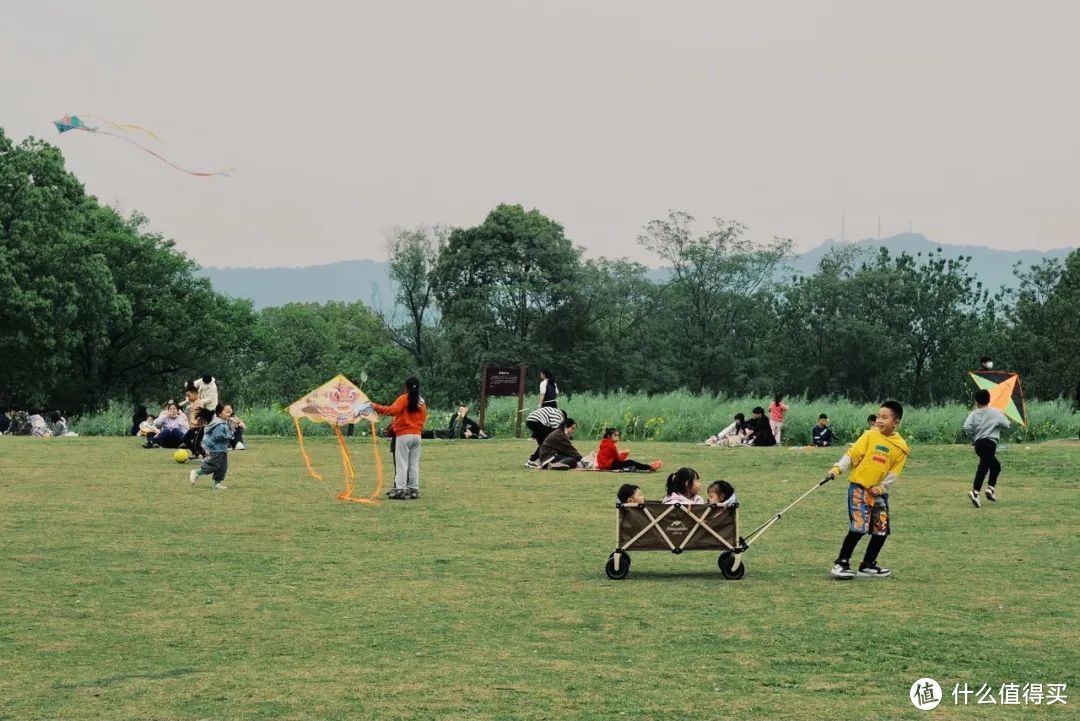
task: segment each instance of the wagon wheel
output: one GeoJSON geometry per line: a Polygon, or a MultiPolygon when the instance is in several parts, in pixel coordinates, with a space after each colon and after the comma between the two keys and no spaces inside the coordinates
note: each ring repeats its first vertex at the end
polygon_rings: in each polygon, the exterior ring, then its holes
{"type": "Polygon", "coordinates": [[[737,580],[742,578],[745,573],[745,566],[740,557],[729,551],[725,551],[719,556],[718,563],[719,568],[724,578],[728,580],[737,580]]]}
{"type": "Polygon", "coordinates": [[[622,580],[629,574],[631,561],[629,554],[624,552],[620,554],[619,565],[618,569],[615,568],[615,556],[617,552],[610,555],[605,567],[605,572],[608,577],[613,580],[622,580]]]}

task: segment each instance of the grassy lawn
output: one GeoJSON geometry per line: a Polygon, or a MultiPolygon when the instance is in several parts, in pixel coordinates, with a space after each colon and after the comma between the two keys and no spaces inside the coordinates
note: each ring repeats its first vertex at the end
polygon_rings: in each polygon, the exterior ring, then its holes
{"type": "MultiPolygon", "coordinates": [[[[846,530],[845,479],[825,486],[788,514],[744,556],[748,571],[742,581],[723,581],[713,553],[634,553],[631,577],[611,582],[602,571],[614,542],[614,493],[620,482],[637,481],[651,499],[662,496],[662,475],[536,472],[521,467],[532,441],[424,442],[421,500],[368,507],[331,500],[322,484],[308,478],[294,440],[253,438],[248,451],[232,454],[228,491],[213,492],[205,478],[194,489],[166,452],[141,450],[132,438],[0,439],[0,719],[884,719],[925,717],[908,700],[909,686],[922,675],[938,679],[947,697],[932,718],[1067,718],[1080,703],[1077,558],[1080,553],[1080,442],[1013,445],[1002,453],[1001,501],[975,511],[965,498],[976,458],[968,446],[917,446],[892,499],[894,533],[880,560],[895,571],[892,579],[832,582],[826,574],[846,530]],[[1068,706],[953,706],[952,687],[965,682],[977,689],[981,684],[1068,683],[1068,706]]],[[[836,450],[712,449],[686,444],[631,444],[638,459],[694,466],[706,480],[726,477],[739,490],[744,531],[752,528],[809,488],[839,454],[836,450]]],[[[335,493],[340,485],[335,445],[313,438],[310,449],[335,493]]],[[[370,447],[356,443],[361,482],[371,472],[370,447]]]]}

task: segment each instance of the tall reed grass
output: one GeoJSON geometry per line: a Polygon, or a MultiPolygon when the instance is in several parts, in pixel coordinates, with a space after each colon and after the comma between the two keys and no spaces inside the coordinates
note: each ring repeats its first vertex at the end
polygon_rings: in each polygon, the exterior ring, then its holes
{"type": "MultiPolygon", "coordinates": [[[[596,394],[583,393],[560,399],[560,405],[578,424],[578,438],[598,439],[607,426],[619,427],[625,440],[643,439],[665,441],[701,441],[729,424],[734,414],[741,411],[748,417],[753,406],[768,407],[768,398],[701,396],[681,391],[650,396],[626,393],[596,394]]],[[[827,413],[839,442],[853,441],[866,426],[866,416],[877,411],[875,404],[856,404],[843,399],[820,399],[810,402],[800,397],[784,399],[791,409],[786,416],[783,433],[783,445],[809,445],[812,429],[820,413],[827,413]]],[[[968,442],[961,427],[970,407],[958,404],[906,409],[901,433],[912,442],[946,444],[968,442]]],[[[1002,435],[1003,442],[1026,442],[1080,436],[1080,417],[1067,402],[1061,400],[1028,404],[1029,427],[1016,426],[1002,435]]],[[[73,419],[73,429],[82,435],[123,435],[131,426],[131,407],[115,402],[105,411],[73,419]]],[[[293,419],[280,407],[238,408],[238,413],[248,425],[248,435],[294,435],[293,419]]],[[[500,398],[490,401],[485,416],[485,428],[496,437],[511,437],[515,430],[516,398],[500,398]]],[[[445,428],[452,411],[448,409],[430,409],[427,428],[445,428]]],[[[329,427],[304,421],[304,435],[330,435],[329,427]]],[[[523,417],[532,409],[528,406],[522,416],[522,434],[528,436],[523,417]]],[[[478,419],[476,404],[469,416],[478,419]]],[[[362,425],[355,433],[369,432],[362,425]]]]}

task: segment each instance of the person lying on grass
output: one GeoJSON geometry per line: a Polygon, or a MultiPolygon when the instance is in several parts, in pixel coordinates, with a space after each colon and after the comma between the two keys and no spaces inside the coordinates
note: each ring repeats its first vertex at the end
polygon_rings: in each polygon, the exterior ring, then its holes
{"type": "Polygon", "coordinates": [[[596,467],[602,470],[623,471],[655,471],[662,467],[662,461],[656,460],[649,464],[642,463],[629,459],[629,450],[619,452],[617,444],[621,438],[620,429],[611,427],[605,430],[604,435],[596,455],[596,467]]]}

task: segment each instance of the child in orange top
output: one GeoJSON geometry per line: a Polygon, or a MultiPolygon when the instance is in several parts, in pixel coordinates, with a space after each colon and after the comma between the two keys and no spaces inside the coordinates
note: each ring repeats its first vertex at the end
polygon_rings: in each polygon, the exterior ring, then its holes
{"type": "Polygon", "coordinates": [[[395,471],[395,486],[386,494],[392,499],[410,500],[419,498],[419,481],[421,434],[427,417],[426,405],[420,394],[419,379],[410,376],[405,382],[405,391],[391,405],[371,404],[377,413],[395,417],[392,426],[396,434],[395,471]]]}
{"type": "Polygon", "coordinates": [[[658,460],[649,465],[628,459],[629,451],[620,452],[616,446],[621,436],[619,429],[615,428],[606,428],[596,456],[597,469],[606,470],[641,471],[657,471],[663,464],[658,460]]]}

